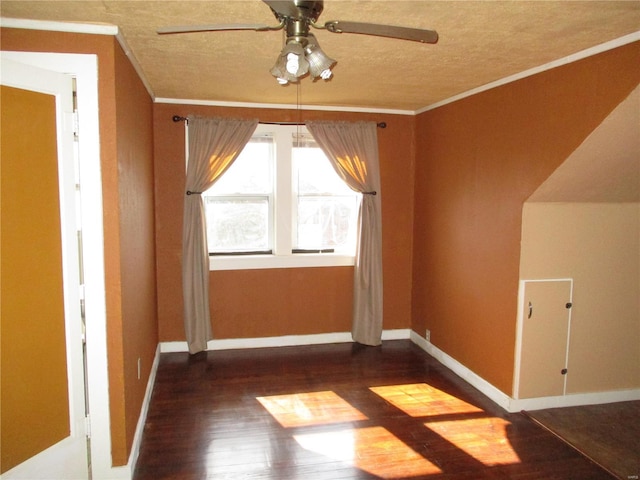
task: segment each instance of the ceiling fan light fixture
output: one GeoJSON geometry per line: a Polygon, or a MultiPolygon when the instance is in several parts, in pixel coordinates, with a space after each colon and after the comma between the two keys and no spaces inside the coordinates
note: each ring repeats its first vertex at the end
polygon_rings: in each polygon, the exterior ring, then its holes
{"type": "Polygon", "coordinates": [[[291,42],[284,46],[274,66],[270,71],[280,84],[286,84],[290,82],[294,83],[309,72],[309,63],[305,57],[305,52],[303,47],[299,43],[291,42]]]}
{"type": "Polygon", "coordinates": [[[327,56],[318,44],[310,44],[305,48],[306,58],[309,64],[309,69],[311,76],[315,79],[319,77],[325,80],[332,78],[332,68],[337,62],[337,61],[327,56]]]}
{"type": "Polygon", "coordinates": [[[340,21],[334,20],[321,25],[316,23],[323,10],[324,0],[262,0],[269,6],[279,23],[274,26],[247,24],[207,25],[181,26],[160,28],[156,33],[161,34],[218,31],[251,30],[261,32],[282,30],[286,39],[285,44],[274,66],[270,71],[280,84],[285,85],[291,82],[296,83],[303,77],[310,73],[313,79],[321,78],[328,81],[332,76],[332,68],[337,62],[326,55],[319,46],[314,35],[309,32],[310,27],[334,33],[348,33],[391,38],[426,43],[437,43],[439,38],[437,31],[416,28],[361,22],[340,21]]]}

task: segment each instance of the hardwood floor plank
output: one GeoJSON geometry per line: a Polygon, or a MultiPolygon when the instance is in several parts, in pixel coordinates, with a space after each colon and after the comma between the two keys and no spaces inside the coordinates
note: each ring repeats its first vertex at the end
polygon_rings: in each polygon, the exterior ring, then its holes
{"type": "Polygon", "coordinates": [[[381,478],[408,479],[611,479],[610,475],[521,414],[508,414],[409,341],[387,341],[380,347],[365,347],[355,344],[341,344],[210,352],[192,356],[180,353],[162,354],[144,432],[134,480],[182,479],[370,479],[381,478]]]}

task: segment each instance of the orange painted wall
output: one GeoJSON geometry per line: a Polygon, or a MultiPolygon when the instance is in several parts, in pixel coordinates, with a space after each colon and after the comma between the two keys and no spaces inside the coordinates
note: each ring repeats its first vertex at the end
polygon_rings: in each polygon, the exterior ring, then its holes
{"type": "Polygon", "coordinates": [[[153,179],[151,101],[114,36],[79,34],[4,28],[0,30],[2,50],[94,54],[98,57],[98,88],[100,124],[100,148],[103,190],[103,208],[108,357],[112,440],[112,461],[115,466],[126,464],[132,444],[133,436],[158,339],[156,313],[153,223],[153,179]],[[142,365],[141,379],[137,380],[137,360],[140,356],[142,365]]]}
{"type": "Polygon", "coordinates": [[[630,93],[640,80],[640,41],[608,52],[526,78],[421,114],[417,119],[417,128],[412,328],[422,335],[430,328],[432,343],[507,394],[511,393],[513,376],[522,207],[525,200],[612,110],[630,93]]]}
{"type": "MultiPolygon", "coordinates": [[[[214,338],[246,338],[340,332],[351,331],[352,287],[353,267],[330,268],[280,269],[234,271],[215,271],[210,274],[210,298],[214,338]]],[[[184,124],[172,122],[172,116],[194,114],[213,116],[256,117],[264,121],[297,121],[299,113],[294,110],[251,109],[161,104],[154,104],[154,122],[156,173],[156,204],[158,295],[160,341],[184,341],[181,281],[181,239],[185,162],[184,124]]],[[[345,120],[371,120],[387,122],[387,129],[378,129],[383,206],[383,266],[385,275],[384,292],[384,329],[409,328],[411,316],[411,281],[413,176],[415,147],[414,142],[414,118],[408,116],[310,111],[302,113],[302,118],[345,120]]]]}
{"type": "MultiPolygon", "coordinates": [[[[116,132],[117,138],[120,264],[122,323],[122,356],[125,435],[119,439],[118,449],[114,446],[114,458],[124,462],[128,459],[158,342],[155,254],[154,186],[152,101],[139,77],[120,46],[115,43],[115,68],[116,132]],[[140,359],[140,378],[138,378],[138,359],[140,359]]],[[[116,420],[123,415],[112,417],[112,425],[122,425],[116,420]]]]}
{"type": "Polygon", "coordinates": [[[1,147],[1,265],[1,302],[2,308],[0,324],[1,353],[0,474],[5,472],[68,436],[70,432],[63,283],[55,101],[54,96],[2,86],[1,147]],[[25,194],[28,189],[37,190],[37,195],[25,194]],[[32,148],[37,141],[40,148],[32,148]]]}

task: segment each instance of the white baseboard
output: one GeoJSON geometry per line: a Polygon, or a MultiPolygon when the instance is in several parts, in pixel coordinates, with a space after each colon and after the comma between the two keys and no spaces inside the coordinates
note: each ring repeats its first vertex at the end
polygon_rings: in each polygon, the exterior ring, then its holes
{"type": "MultiPolygon", "coordinates": [[[[502,408],[509,412],[529,411],[547,408],[586,405],[604,403],[610,403],[640,399],[640,389],[578,394],[528,399],[514,399],[435,346],[411,329],[396,329],[392,330],[383,330],[382,340],[394,340],[409,339],[442,364],[468,383],[477,389],[502,408]]],[[[275,337],[213,340],[208,343],[208,350],[240,349],[274,347],[295,346],[334,343],[348,343],[353,341],[350,332],[307,335],[294,335],[275,337]]],[[[179,352],[188,352],[188,347],[185,341],[177,342],[162,342],[160,346],[160,353],[179,352]]]]}
{"type": "Polygon", "coordinates": [[[413,342],[468,383],[480,391],[495,403],[509,412],[519,412],[523,410],[531,411],[549,408],[577,406],[619,402],[623,401],[640,400],[640,389],[623,390],[588,393],[572,394],[561,396],[533,398],[529,399],[514,399],[503,392],[472,371],[413,331],[410,331],[410,338],[413,342]]]}
{"type": "Polygon", "coordinates": [[[640,389],[630,389],[624,390],[571,394],[562,396],[533,398],[529,399],[511,399],[514,411],[532,411],[550,408],[568,407],[577,406],[592,405],[640,400],[640,389]]]}
{"type": "Polygon", "coordinates": [[[393,330],[384,330],[382,334],[382,340],[403,340],[410,339],[411,329],[395,329],[393,330]]]}
{"type": "MultiPolygon", "coordinates": [[[[207,350],[243,349],[311,345],[318,344],[341,343],[347,343],[354,342],[350,332],[338,332],[336,333],[315,334],[307,335],[291,335],[275,337],[269,337],[247,338],[214,340],[209,341],[207,345],[207,350]]],[[[161,342],[160,347],[162,353],[176,352],[188,352],[188,346],[186,341],[180,341],[176,342],[161,342]]],[[[382,334],[382,340],[389,340],[410,339],[410,329],[395,329],[393,330],[384,330],[382,334]]]]}
{"type": "Polygon", "coordinates": [[[128,471],[128,479],[132,478],[134,473],[140,450],[143,432],[146,421],[150,403],[159,363],[161,350],[160,345],[158,345],[156,351],[150,372],[142,405],[141,410],[137,424],[135,433],[129,458],[127,465],[123,467],[114,467],[117,469],[128,471]]]}
{"type": "MultiPolygon", "coordinates": [[[[42,452],[20,465],[0,475],[0,479],[4,480],[71,479],[78,479],[87,478],[86,451],[84,451],[84,457],[80,456],[78,439],[68,438],[42,452]],[[79,458],[85,462],[78,463],[79,458]]],[[[143,431],[146,420],[160,357],[160,346],[158,344],[148,380],[129,459],[126,465],[109,468],[105,470],[93,472],[93,478],[101,480],[131,480],[134,472],[140,449],[143,431]]],[[[86,438],[82,437],[80,441],[84,443],[86,449],[86,438]]]]}
{"type": "Polygon", "coordinates": [[[510,412],[510,397],[500,390],[469,369],[422,337],[412,330],[410,334],[410,339],[417,345],[472,386],[479,390],[491,400],[506,410],[510,412]]]}

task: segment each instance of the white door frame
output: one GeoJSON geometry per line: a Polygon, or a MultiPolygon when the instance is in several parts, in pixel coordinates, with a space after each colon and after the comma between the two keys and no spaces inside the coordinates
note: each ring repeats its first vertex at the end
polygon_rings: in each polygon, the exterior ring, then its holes
{"type": "Polygon", "coordinates": [[[1,58],[75,76],[78,96],[79,126],[79,153],[81,161],[80,176],[82,208],[80,214],[83,231],[83,248],[87,361],[87,389],[91,421],[91,453],[92,475],[93,480],[131,478],[132,473],[129,465],[122,467],[112,467],[106,322],[106,308],[101,162],[100,151],[98,91],[98,64],[96,54],[64,54],[2,51],[1,58]]]}
{"type": "Polygon", "coordinates": [[[82,340],[82,320],[80,304],[80,279],[77,230],[76,193],[76,170],[74,162],[73,101],[73,82],[70,76],[15,62],[2,58],[2,85],[44,94],[55,98],[55,111],[61,246],[64,316],[69,417],[69,435],[57,444],[68,453],[67,461],[47,461],[41,453],[4,474],[3,478],[44,478],[39,475],[71,475],[89,478],[86,453],[85,394],[82,340]]]}

